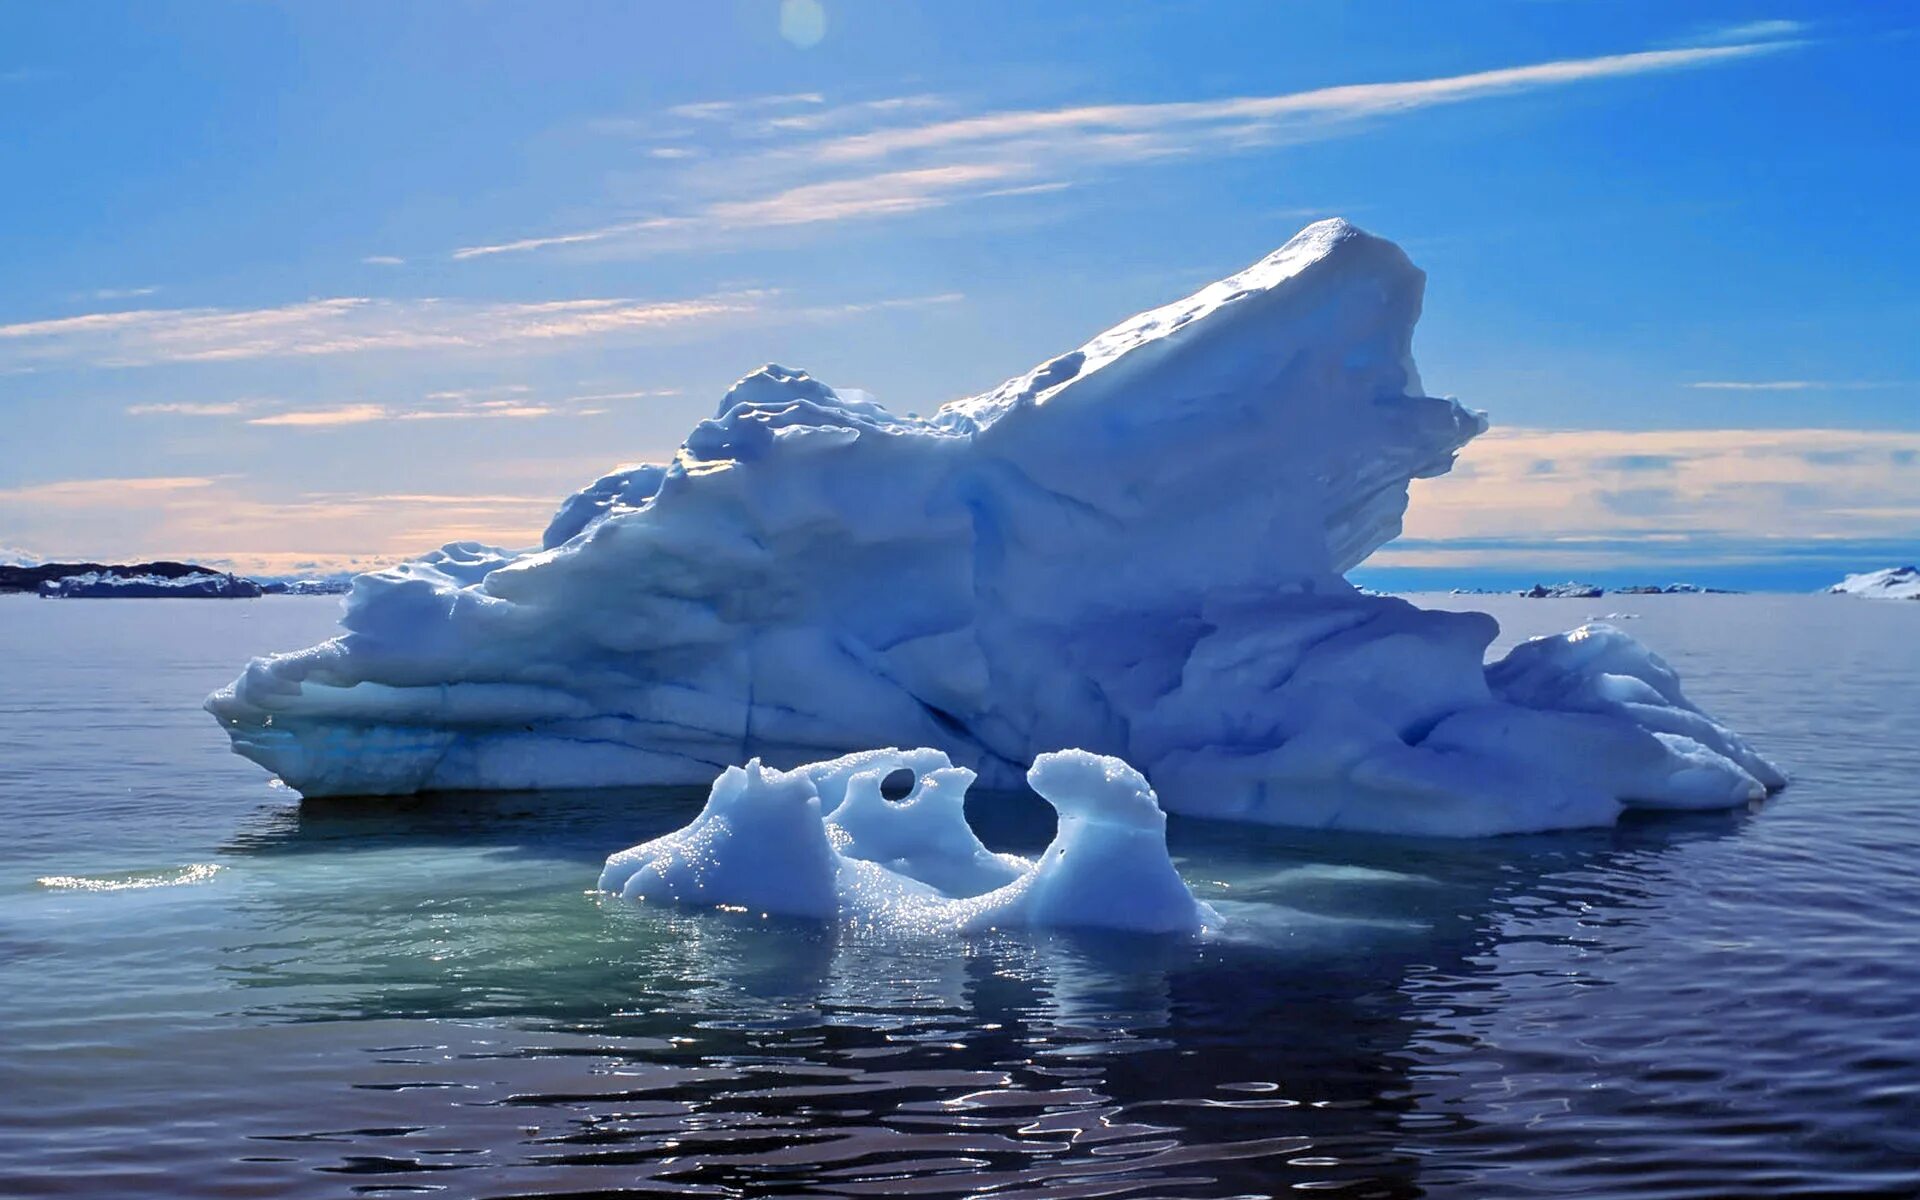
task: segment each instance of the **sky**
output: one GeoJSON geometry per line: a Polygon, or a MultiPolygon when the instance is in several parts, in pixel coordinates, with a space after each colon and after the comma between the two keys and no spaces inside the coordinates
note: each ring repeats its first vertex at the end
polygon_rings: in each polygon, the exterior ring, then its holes
{"type": "Polygon", "coordinates": [[[145,2],[0,7],[0,553],[111,560],[169,556],[282,573],[370,566],[464,538],[531,543],[562,496],[619,463],[664,460],[741,374],[773,360],[916,413],[981,389],[1267,254],[1309,221],[1336,214],[1400,243],[1430,277],[1415,350],[1427,390],[1487,411],[1495,425],[1445,478],[1416,483],[1405,532],[1354,575],[1379,586],[1505,585],[1550,577],[1796,588],[1920,556],[1920,239],[1911,215],[1920,180],[1920,9],[1898,4],[1539,0],[908,4],[892,0],[717,0],[709,4],[145,2]]]}

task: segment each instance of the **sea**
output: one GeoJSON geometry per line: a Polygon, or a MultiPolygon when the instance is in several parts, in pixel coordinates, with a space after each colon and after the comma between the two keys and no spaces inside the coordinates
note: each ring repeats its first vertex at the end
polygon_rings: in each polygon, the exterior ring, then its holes
{"type": "MultiPolygon", "coordinates": [[[[1671,661],[1691,695],[1791,773],[1789,789],[1737,813],[1632,815],[1612,829],[1460,841],[1329,834],[1173,819],[1169,841],[1184,875],[1231,919],[1222,936],[1197,940],[1053,932],[914,938],[736,913],[634,906],[592,891],[604,856],[686,822],[701,793],[645,789],[305,802],[235,755],[199,702],[258,653],[306,646],[333,631],[338,599],[0,601],[0,1197],[662,1196],[1167,1197],[1920,1197],[1920,605],[1831,596],[1677,595],[1572,600],[1430,595],[1416,602],[1495,613],[1501,644],[1609,617],[1671,661]]],[[[1033,852],[1050,838],[1050,815],[1030,796],[974,796],[969,816],[994,848],[1033,852]]]]}

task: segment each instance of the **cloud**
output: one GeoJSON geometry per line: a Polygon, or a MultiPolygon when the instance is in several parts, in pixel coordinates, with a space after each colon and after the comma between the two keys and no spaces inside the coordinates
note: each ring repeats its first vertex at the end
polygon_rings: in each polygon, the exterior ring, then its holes
{"type": "Polygon", "coordinates": [[[1779,50],[1781,43],[1753,43],[1563,60],[1417,81],[1344,85],[1283,94],[1204,101],[1100,105],[996,113],[918,126],[853,135],[818,147],[815,153],[827,161],[868,161],[912,151],[1034,139],[1070,151],[1072,142],[1104,138],[1116,158],[1172,152],[1177,144],[1167,138],[1238,141],[1255,134],[1279,132],[1289,122],[1340,122],[1583,81],[1702,66],[1779,50]]]}
{"type": "MultiPolygon", "coordinates": [[[[1472,479],[1447,477],[1417,482],[1405,529],[1412,544],[1463,551],[1477,545],[1575,539],[1628,541],[1658,537],[1747,542],[1844,538],[1920,540],[1920,473],[1912,468],[1920,452],[1920,430],[1734,429],[1664,431],[1496,429],[1468,446],[1460,456],[1472,479]]],[[[1409,565],[1398,542],[1383,553],[1387,564],[1409,565]]]]}
{"type": "Polygon", "coordinates": [[[1898,382],[1886,381],[1837,381],[1781,380],[1738,381],[1732,380],[1690,381],[1686,386],[1692,389],[1742,391],[1864,390],[1871,390],[1906,386],[1898,382]]]}
{"type": "Polygon", "coordinates": [[[451,257],[462,259],[616,240],[634,241],[642,235],[673,234],[673,244],[690,245],[689,235],[796,226],[905,214],[946,207],[959,199],[1031,194],[1062,190],[1072,185],[1064,181],[997,187],[987,185],[1019,178],[1028,169],[1016,163],[974,163],[916,168],[798,185],[760,198],[713,203],[696,216],[647,218],[562,234],[458,248],[451,257]]]}
{"type": "Polygon", "coordinates": [[[150,503],[157,495],[207,488],[215,484],[216,478],[195,476],[172,476],[168,477],[123,477],[68,480],[0,489],[0,502],[26,503],[51,507],[94,507],[127,505],[137,496],[143,503],[150,503]]]}
{"type": "Polygon", "coordinates": [[[18,547],[0,546],[0,565],[17,566],[36,566],[46,561],[42,556],[18,547]]]}
{"type": "Polygon", "coordinates": [[[482,419],[490,418],[521,419],[538,418],[553,415],[560,410],[550,406],[535,404],[517,404],[502,402],[491,402],[468,408],[408,411],[394,414],[394,419],[405,421],[482,419]]]}
{"type": "Polygon", "coordinates": [[[389,255],[367,255],[360,260],[363,264],[391,266],[405,264],[406,260],[402,257],[389,255]]]}
{"type": "Polygon", "coordinates": [[[99,301],[111,301],[144,297],[155,294],[161,290],[158,286],[141,286],[139,287],[113,288],[102,288],[79,294],[77,298],[99,301]]]}
{"type": "Polygon", "coordinates": [[[802,315],[816,318],[846,316],[881,311],[913,309],[963,302],[966,294],[959,292],[946,292],[922,296],[908,297],[808,308],[797,311],[802,315]]]}
{"type": "Polygon", "coordinates": [[[1630,516],[1667,516],[1673,513],[1679,499],[1674,489],[1662,487],[1645,488],[1599,489],[1592,494],[1600,507],[1612,513],[1630,516]]]}
{"type": "Polygon", "coordinates": [[[294,409],[249,419],[246,424],[265,427],[328,428],[386,421],[427,421],[493,419],[530,419],[555,415],[562,410],[549,405],[504,401],[484,401],[450,408],[412,409],[365,403],[308,409],[294,409]]]}
{"type": "MultiPolygon", "coordinates": [[[[1682,458],[1671,454],[1641,454],[1606,456],[1593,460],[1593,466],[1603,470],[1634,471],[1662,471],[1671,470],[1681,463],[1682,458]]],[[[1535,473],[1537,463],[1529,468],[1529,473],[1535,473]]]]}
{"type": "Polygon", "coordinates": [[[462,260],[499,254],[548,249],[555,247],[603,241],[616,236],[672,229],[682,224],[681,220],[666,218],[645,218],[578,232],[521,238],[505,242],[462,247],[452,252],[451,258],[462,260]]]}
{"type": "Polygon", "coordinates": [[[1014,176],[1020,168],[1006,163],[974,163],[920,168],[798,186],[761,199],[717,204],[707,211],[706,220],[723,227],[800,225],[862,217],[918,211],[947,204],[952,193],[984,183],[997,182],[1014,176]]]}
{"type": "Polygon", "coordinates": [[[357,404],[327,408],[294,410],[248,419],[247,424],[256,426],[310,428],[325,428],[359,424],[390,419],[390,412],[382,406],[370,404],[357,404]]]}
{"type": "Polygon", "coordinates": [[[486,508],[501,507],[524,508],[530,506],[545,508],[555,507],[554,499],[547,497],[500,494],[404,493],[307,493],[305,504],[399,505],[467,508],[486,508]]]}
{"type": "Polygon", "coordinates": [[[129,406],[125,411],[130,415],[170,415],[206,417],[238,415],[244,408],[239,402],[198,403],[190,402],[169,403],[146,403],[129,406]]]}
{"type": "MultiPolygon", "coordinates": [[[[914,115],[937,101],[924,97],[899,97],[770,118],[748,101],[681,106],[669,114],[727,122],[746,152],[709,164],[689,179],[698,197],[673,208],[581,229],[523,236],[458,248],[456,260],[602,243],[642,251],[685,248],[694,234],[870,219],[920,213],[983,197],[1031,194],[1082,182],[1090,169],[1236,152],[1339,135],[1372,120],[1442,105],[1598,80],[1719,65],[1781,51],[1796,42],[1752,40],[1540,63],[1423,80],[1345,85],[1289,93],[1210,100],[1109,104],[992,112],[917,123],[883,123],[914,115]],[[741,179],[760,181],[760,190],[742,196],[736,192],[741,179]],[[767,148],[769,134],[793,135],[767,148]]],[[[821,96],[807,93],[758,101],[819,103],[821,96]]]]}
{"type": "MultiPolygon", "coordinates": [[[[228,477],[71,480],[0,491],[0,527],[28,530],[35,545],[59,547],[59,557],[112,561],[164,558],[227,564],[243,572],[366,569],[416,554],[452,539],[473,537],[503,545],[533,544],[556,506],[552,496],[483,492],[465,495],[433,492],[309,492],[278,498],[261,494],[271,483],[228,477]]],[[[601,464],[571,464],[567,477],[591,477],[601,464]]]]}
{"type": "Polygon", "coordinates": [[[681,395],[680,389],[669,388],[605,393],[571,396],[560,402],[568,404],[592,404],[628,400],[671,397],[681,395]]]}
{"type": "Polygon", "coordinates": [[[382,351],[532,349],[563,340],[630,334],[736,319],[763,312],[776,292],[747,291],[677,300],[647,301],[619,297],[524,303],[479,303],[418,299],[331,298],[260,309],[142,309],[0,325],[0,365],[16,362],[76,361],[96,366],[140,366],[149,364],[303,357],[382,351]]]}
{"type": "MultiPolygon", "coordinates": [[[[271,428],[322,429],[390,421],[405,422],[503,419],[522,420],[562,415],[600,415],[607,409],[580,407],[611,402],[678,396],[680,389],[649,389],[574,395],[548,400],[531,399],[528,384],[490,386],[480,391],[444,390],[426,393],[425,406],[366,402],[279,409],[246,418],[246,425],[271,428]]],[[[230,417],[258,411],[268,401],[138,403],[125,409],[130,416],[230,417]]],[[[959,300],[958,293],[798,310],[792,314],[799,317],[830,316],[959,300]]]]}
{"type": "Polygon", "coordinates": [[[1796,38],[1810,31],[1811,27],[1807,22],[1787,19],[1762,19],[1703,28],[1676,43],[1682,46],[1714,46],[1727,44],[1796,38]]]}
{"type": "Polygon", "coordinates": [[[799,92],[675,105],[666,111],[673,116],[698,120],[715,120],[732,118],[744,113],[811,105],[825,104],[825,96],[818,92],[799,92]]]}

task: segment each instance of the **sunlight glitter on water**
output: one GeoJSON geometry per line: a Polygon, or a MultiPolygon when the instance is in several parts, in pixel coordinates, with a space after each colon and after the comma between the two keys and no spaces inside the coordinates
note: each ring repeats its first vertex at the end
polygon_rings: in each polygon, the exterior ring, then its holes
{"type": "Polygon", "coordinates": [[[113,892],[188,885],[208,881],[223,869],[220,864],[202,863],[175,868],[129,872],[124,874],[87,876],[59,875],[38,877],[35,881],[42,888],[96,892],[113,892]]]}

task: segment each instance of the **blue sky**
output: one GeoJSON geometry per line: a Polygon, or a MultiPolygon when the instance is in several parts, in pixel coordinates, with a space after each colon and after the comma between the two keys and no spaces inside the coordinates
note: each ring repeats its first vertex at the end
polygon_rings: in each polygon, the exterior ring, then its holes
{"type": "Polygon", "coordinates": [[[16,4],[0,11],[0,545],[65,556],[192,556],[259,568],[379,562],[456,537],[527,541],[561,495],[614,463],[664,458],[736,376],[776,360],[915,412],[993,384],[1121,319],[1247,264],[1317,217],[1340,214],[1401,243],[1430,276],[1417,352],[1428,388],[1491,412],[1497,432],[1468,448],[1454,477],[1417,486],[1407,534],[1359,575],[1383,583],[1668,575],[1793,587],[1920,554],[1920,242],[1909,213],[1920,178],[1920,14],[1900,4],[1651,2],[984,4],[747,0],[702,5],[16,4]]]}

